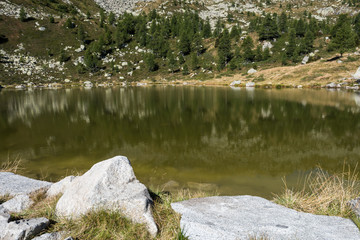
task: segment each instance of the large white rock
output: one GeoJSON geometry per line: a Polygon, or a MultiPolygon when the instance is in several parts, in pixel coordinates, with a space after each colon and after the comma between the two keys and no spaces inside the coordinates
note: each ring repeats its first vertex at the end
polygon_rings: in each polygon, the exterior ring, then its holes
{"type": "Polygon", "coordinates": [[[12,173],[8,172],[0,172],[0,195],[10,195],[12,196],[24,194],[28,194],[32,193],[41,189],[45,189],[49,188],[52,183],[49,182],[32,179],[12,173]]]}
{"type": "Polygon", "coordinates": [[[356,72],[353,76],[354,79],[359,80],[360,78],[360,67],[359,67],[356,72]]]}
{"type": "Polygon", "coordinates": [[[47,194],[48,197],[52,197],[56,196],[60,194],[63,194],[67,187],[69,187],[73,180],[77,178],[78,177],[72,176],[68,176],[58,182],[54,183],[48,190],[46,194],[47,194]]]}
{"type": "Polygon", "coordinates": [[[17,195],[17,196],[2,204],[2,205],[8,212],[12,212],[19,213],[29,208],[33,203],[33,202],[28,195],[17,195]]]}
{"type": "Polygon", "coordinates": [[[56,207],[56,213],[60,216],[71,218],[75,218],[92,210],[101,209],[118,210],[133,221],[138,223],[142,223],[146,225],[150,233],[154,236],[157,234],[157,227],[152,216],[151,207],[152,200],[146,187],[137,180],[130,163],[126,157],[122,156],[116,156],[116,157],[97,163],[88,171],[83,175],[75,179],[65,191],[63,195],[59,200],[56,207]]]}
{"type": "Polygon", "coordinates": [[[301,63],[305,65],[306,64],[307,64],[309,60],[309,56],[306,55],[303,59],[301,63]]]}
{"type": "Polygon", "coordinates": [[[249,69],[251,70],[247,70],[249,71],[246,73],[251,74],[252,74],[257,72],[258,71],[253,68],[249,69]]]}
{"type": "Polygon", "coordinates": [[[351,220],[338,217],[315,215],[296,211],[273,203],[263,198],[250,196],[235,196],[231,197],[210,197],[190,200],[171,204],[172,207],[176,212],[181,214],[181,227],[184,233],[188,236],[190,240],[224,240],[249,239],[250,236],[255,237],[266,236],[266,239],[286,240],[293,239],[326,240],[356,240],[360,239],[360,231],[351,220]]]}

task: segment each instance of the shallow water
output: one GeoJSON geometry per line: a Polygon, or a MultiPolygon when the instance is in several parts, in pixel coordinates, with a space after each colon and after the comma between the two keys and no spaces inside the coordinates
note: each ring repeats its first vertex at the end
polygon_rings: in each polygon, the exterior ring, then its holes
{"type": "Polygon", "coordinates": [[[178,187],[188,187],[192,189],[213,190],[225,195],[246,194],[270,197],[272,193],[278,193],[283,189],[282,178],[285,176],[290,186],[295,184],[301,175],[313,170],[320,164],[326,171],[340,171],[345,161],[353,167],[360,159],[360,97],[358,93],[318,90],[307,90],[287,89],[283,90],[235,89],[223,87],[158,86],[156,87],[139,87],[98,89],[73,89],[18,91],[4,90],[0,92],[0,160],[13,159],[19,156],[24,160],[25,174],[31,177],[43,178],[54,181],[64,176],[77,172],[84,172],[96,162],[118,155],[125,155],[130,159],[138,179],[148,186],[172,190],[178,187]]]}

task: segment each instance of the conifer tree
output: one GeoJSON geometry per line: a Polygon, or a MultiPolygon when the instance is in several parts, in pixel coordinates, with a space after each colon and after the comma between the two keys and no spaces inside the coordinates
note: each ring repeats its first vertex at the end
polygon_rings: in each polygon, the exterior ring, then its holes
{"type": "Polygon", "coordinates": [[[27,18],[27,15],[24,8],[22,7],[21,7],[19,15],[20,16],[20,20],[23,22],[25,22],[27,18]]]}
{"type": "Polygon", "coordinates": [[[158,66],[155,61],[155,57],[154,54],[150,53],[145,55],[145,63],[147,67],[148,71],[152,72],[157,70],[158,68],[158,66]]]}
{"type": "Polygon", "coordinates": [[[296,49],[296,34],[295,29],[291,28],[289,34],[288,39],[288,43],[289,43],[286,47],[286,53],[289,58],[293,56],[296,49]]]}
{"type": "Polygon", "coordinates": [[[82,42],[84,42],[86,37],[85,32],[83,25],[80,24],[78,27],[78,31],[77,33],[78,39],[82,42]]]}
{"type": "Polygon", "coordinates": [[[177,67],[176,60],[173,53],[171,52],[173,51],[168,51],[167,57],[168,63],[169,68],[172,73],[174,73],[174,71],[175,71],[177,67]]]}
{"type": "Polygon", "coordinates": [[[279,18],[279,29],[281,33],[286,33],[288,29],[288,27],[287,16],[285,12],[282,12],[279,18]]]}
{"type": "Polygon", "coordinates": [[[305,33],[306,29],[305,24],[303,19],[298,19],[300,20],[296,21],[295,29],[296,33],[297,36],[302,37],[306,34],[305,33]]]}
{"type": "Polygon", "coordinates": [[[344,52],[348,51],[356,46],[356,36],[354,32],[351,27],[350,23],[347,19],[347,21],[343,22],[340,26],[335,33],[335,37],[333,38],[332,39],[329,45],[328,50],[337,50],[340,54],[342,56],[344,52]]]}
{"type": "Polygon", "coordinates": [[[224,30],[219,40],[218,53],[218,69],[223,69],[227,63],[231,60],[231,45],[229,33],[227,29],[224,29],[224,30]]]}
{"type": "Polygon", "coordinates": [[[199,62],[198,59],[197,54],[194,52],[192,52],[191,57],[191,68],[193,71],[197,69],[198,67],[199,62]]]}
{"type": "Polygon", "coordinates": [[[263,54],[262,49],[260,45],[258,45],[255,52],[255,61],[259,62],[263,60],[263,54]]]}
{"type": "Polygon", "coordinates": [[[248,61],[252,62],[254,60],[254,56],[255,57],[252,49],[254,46],[252,38],[249,36],[247,36],[244,40],[242,46],[244,54],[243,56],[246,61],[248,61]]]}
{"type": "Polygon", "coordinates": [[[268,60],[271,56],[270,53],[270,49],[267,47],[266,47],[263,52],[263,59],[264,61],[268,60]]]}
{"type": "Polygon", "coordinates": [[[110,12],[108,18],[108,23],[111,25],[113,25],[115,21],[115,14],[112,12],[110,12]]]}
{"type": "Polygon", "coordinates": [[[191,52],[191,42],[187,33],[185,32],[183,32],[180,37],[179,48],[179,50],[182,54],[187,55],[191,52]]]}
{"type": "Polygon", "coordinates": [[[203,38],[208,39],[206,38],[210,38],[212,34],[211,30],[210,21],[209,23],[209,18],[207,18],[203,29],[202,34],[203,38]]]}
{"type": "Polygon", "coordinates": [[[262,25],[260,27],[259,34],[259,38],[261,41],[264,40],[270,40],[274,38],[279,38],[278,27],[275,19],[272,18],[270,14],[267,14],[262,25]]]}
{"type": "Polygon", "coordinates": [[[187,65],[185,64],[183,67],[182,74],[184,75],[188,75],[189,74],[189,70],[187,65]]]}

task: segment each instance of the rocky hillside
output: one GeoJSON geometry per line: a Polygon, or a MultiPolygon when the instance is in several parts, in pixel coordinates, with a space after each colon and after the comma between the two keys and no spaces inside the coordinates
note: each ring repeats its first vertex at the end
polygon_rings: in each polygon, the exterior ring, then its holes
{"type": "MultiPolygon", "coordinates": [[[[330,42],[336,35],[336,23],[339,15],[346,14],[354,32],[358,21],[356,17],[359,12],[360,1],[356,0],[343,1],[333,0],[324,1],[264,0],[148,0],[0,0],[0,85],[22,84],[18,88],[35,85],[48,85],[55,86],[60,83],[69,83],[90,78],[97,82],[113,82],[143,80],[154,81],[178,79],[187,76],[200,80],[210,79],[228,74],[243,74],[253,67],[266,69],[283,65],[298,65],[304,57],[311,61],[328,58],[340,51],[338,46],[329,47],[330,42]],[[219,42],[225,28],[231,35],[231,48],[219,68],[219,42]],[[181,49],[183,34],[182,25],[195,24],[199,27],[189,37],[191,50],[187,53],[181,49]],[[302,20],[304,31],[296,32],[295,46],[298,50],[296,59],[287,51],[291,29],[301,25],[302,20]],[[302,51],[306,32],[309,28],[313,37],[308,51],[302,51]],[[250,46],[253,56],[247,59],[244,47],[247,37],[251,38],[250,46]],[[276,34],[262,37],[264,28],[269,32],[270,24],[275,24],[276,34]],[[167,49],[156,49],[155,42],[166,39],[162,45],[167,49]],[[140,26],[144,28],[144,41],[139,40],[140,26]],[[210,35],[203,33],[207,23],[211,26],[210,35]],[[149,65],[148,56],[153,57],[153,68],[149,65]],[[155,41],[156,33],[166,34],[155,41]],[[285,28],[281,29],[282,20],[287,22],[285,28]],[[169,28],[167,33],[160,29],[165,26],[169,28]],[[96,65],[90,68],[91,63],[96,65]]],[[[357,61],[356,48],[359,44],[358,37],[354,37],[354,44],[344,50],[353,52],[349,61],[357,61]]]]}

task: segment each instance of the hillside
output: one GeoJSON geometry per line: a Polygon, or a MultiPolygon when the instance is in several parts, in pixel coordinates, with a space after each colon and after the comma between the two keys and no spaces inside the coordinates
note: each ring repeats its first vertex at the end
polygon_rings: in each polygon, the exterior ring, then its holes
{"type": "Polygon", "coordinates": [[[353,84],[351,77],[359,65],[359,53],[358,49],[360,32],[360,1],[277,1],[273,0],[249,1],[239,0],[187,1],[173,0],[169,1],[103,0],[0,0],[0,86],[20,85],[27,86],[67,84],[89,80],[98,84],[143,81],[153,83],[163,83],[181,79],[199,84],[227,84],[231,80],[254,81],[258,84],[287,85],[324,85],[330,82],[346,82],[353,84]],[[255,74],[246,74],[250,68],[258,69],[255,74]],[[331,62],[325,61],[336,56],[341,57],[331,62]]]}

